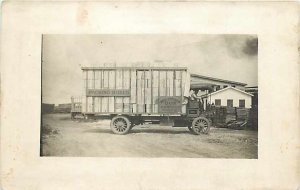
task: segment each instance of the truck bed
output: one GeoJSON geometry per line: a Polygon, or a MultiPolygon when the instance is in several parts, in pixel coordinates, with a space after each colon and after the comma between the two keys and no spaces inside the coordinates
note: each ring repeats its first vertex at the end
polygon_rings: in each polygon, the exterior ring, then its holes
{"type": "Polygon", "coordinates": [[[72,98],[72,112],[79,112],[89,114],[159,114],[184,114],[186,109],[182,103],[183,99],[183,95],[187,93],[186,86],[189,86],[189,80],[186,68],[178,67],[138,67],[134,68],[130,67],[82,67],[83,77],[83,96],[80,98],[72,98]]]}

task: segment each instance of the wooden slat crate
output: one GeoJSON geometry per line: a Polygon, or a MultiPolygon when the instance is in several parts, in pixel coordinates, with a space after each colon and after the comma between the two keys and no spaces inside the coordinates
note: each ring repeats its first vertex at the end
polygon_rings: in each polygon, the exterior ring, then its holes
{"type": "MultiPolygon", "coordinates": [[[[143,113],[160,114],[158,102],[159,98],[163,96],[168,96],[172,97],[174,96],[183,98],[184,89],[186,83],[187,69],[178,67],[169,68],[161,67],[138,67],[134,68],[126,67],[83,67],[83,81],[84,85],[81,109],[82,113],[89,113],[93,114],[102,113],[143,113]],[[115,93],[124,93],[124,95],[119,95],[115,93]]],[[[184,107],[177,113],[184,113],[186,109],[184,107]]]]}

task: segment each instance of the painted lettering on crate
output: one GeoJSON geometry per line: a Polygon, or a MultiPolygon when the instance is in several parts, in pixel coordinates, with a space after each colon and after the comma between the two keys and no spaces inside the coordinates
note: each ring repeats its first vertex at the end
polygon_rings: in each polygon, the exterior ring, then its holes
{"type": "Polygon", "coordinates": [[[174,113],[172,114],[177,113],[175,114],[181,113],[182,105],[182,100],[181,96],[161,96],[163,97],[159,97],[158,112],[160,113],[164,113],[169,114],[174,113]]]}
{"type": "Polygon", "coordinates": [[[87,92],[87,96],[95,96],[93,97],[102,96],[114,96],[125,97],[129,97],[130,95],[130,89],[88,89],[87,92]]]}

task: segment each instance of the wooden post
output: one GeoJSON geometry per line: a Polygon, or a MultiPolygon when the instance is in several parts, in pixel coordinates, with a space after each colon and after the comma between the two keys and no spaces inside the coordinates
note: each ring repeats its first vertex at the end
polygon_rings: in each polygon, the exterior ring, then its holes
{"type": "Polygon", "coordinates": [[[86,103],[86,112],[88,112],[88,99],[87,95],[88,87],[88,70],[84,71],[86,72],[86,97],[85,95],[86,103]]]}
{"type": "Polygon", "coordinates": [[[176,70],[174,70],[173,73],[173,96],[176,96],[176,87],[175,83],[176,77],[176,70]]]}
{"type": "MultiPolygon", "coordinates": [[[[92,111],[95,112],[95,97],[92,97],[92,111]]],[[[95,70],[93,70],[93,80],[92,78],[93,84],[93,89],[95,89],[95,70]]]]}
{"type": "Polygon", "coordinates": [[[138,85],[138,74],[137,69],[135,69],[136,79],[136,112],[139,112],[138,105],[138,87],[137,89],[138,85]]]}
{"type": "MultiPolygon", "coordinates": [[[[117,87],[116,88],[117,82],[116,83],[117,80],[117,68],[115,71],[115,90],[117,87]]],[[[116,112],[116,99],[118,98],[114,97],[114,112],[116,112]]]]}
{"type": "MultiPolygon", "coordinates": [[[[100,88],[103,89],[103,78],[104,74],[103,71],[104,73],[103,69],[101,72],[100,70],[101,75],[100,82],[100,88]]],[[[100,112],[102,112],[102,101],[103,97],[100,97],[100,112]]]]}
{"type": "Polygon", "coordinates": [[[144,90],[143,88],[144,92],[144,102],[143,100],[144,104],[144,112],[146,113],[147,112],[146,107],[146,101],[145,97],[146,91],[146,73],[144,68],[144,90]]]}
{"type": "Polygon", "coordinates": [[[166,71],[166,77],[165,81],[166,79],[165,83],[166,81],[165,88],[166,88],[165,91],[165,96],[168,96],[168,72],[166,69],[165,73],[166,71]]]}
{"type": "Polygon", "coordinates": [[[153,102],[153,71],[149,68],[150,75],[151,85],[151,90],[150,88],[151,92],[151,113],[153,113],[153,105],[154,107],[153,102]]]}
{"type": "Polygon", "coordinates": [[[179,72],[181,73],[181,80],[180,85],[181,91],[181,95],[182,97],[184,93],[183,82],[183,71],[179,72]]]}
{"type": "MultiPolygon", "coordinates": [[[[107,79],[108,87],[107,87],[109,90],[109,69],[107,72],[107,79]]],[[[105,97],[107,98],[107,112],[109,112],[109,97],[105,97]]]]}
{"type": "Polygon", "coordinates": [[[158,99],[160,96],[160,70],[158,70],[158,99]]]}
{"type": "Polygon", "coordinates": [[[132,111],[131,106],[131,69],[129,69],[129,84],[130,94],[128,106],[129,106],[129,112],[131,112],[132,113],[131,109],[132,111]]]}
{"type": "MultiPolygon", "coordinates": [[[[122,83],[122,89],[124,89],[124,69],[122,69],[121,71],[122,75],[121,73],[122,79],[121,77],[122,83]]],[[[124,97],[120,98],[122,99],[122,111],[120,112],[124,112],[124,97]]]]}

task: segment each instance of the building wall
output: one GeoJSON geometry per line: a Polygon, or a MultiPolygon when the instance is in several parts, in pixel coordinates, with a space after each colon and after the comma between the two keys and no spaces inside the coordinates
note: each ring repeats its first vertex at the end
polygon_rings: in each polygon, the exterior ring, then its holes
{"type": "Polygon", "coordinates": [[[245,89],[245,87],[241,85],[234,84],[226,82],[216,81],[209,79],[204,79],[199,77],[191,76],[191,84],[202,83],[208,83],[218,85],[220,85],[220,89],[221,89],[225,88],[226,84],[228,86],[232,86],[236,88],[244,91],[245,89]]]}
{"type": "Polygon", "coordinates": [[[59,113],[70,113],[71,111],[71,103],[67,103],[65,104],[59,104],[59,105],[54,107],[54,112],[59,113]]]}
{"type": "Polygon", "coordinates": [[[253,95],[252,98],[252,108],[255,107],[259,106],[258,105],[258,87],[247,87],[245,91],[253,95]]]}
{"type": "Polygon", "coordinates": [[[43,115],[45,113],[53,113],[54,111],[54,109],[55,105],[53,104],[48,104],[42,103],[42,111],[43,115]]]}
{"type": "Polygon", "coordinates": [[[208,97],[208,101],[210,104],[214,103],[215,105],[215,100],[217,99],[221,99],[221,106],[227,106],[227,101],[228,99],[232,99],[233,101],[233,107],[239,107],[239,101],[240,99],[244,99],[245,101],[245,108],[251,108],[251,104],[252,99],[250,95],[245,94],[241,92],[239,92],[233,89],[229,89],[222,91],[212,95],[208,97]]]}

